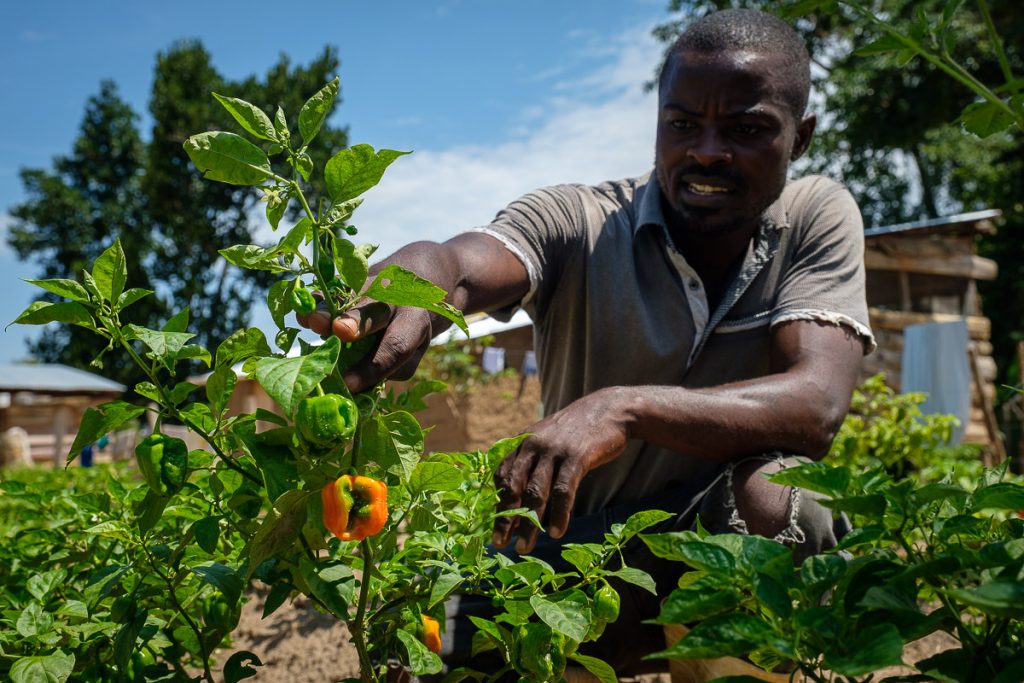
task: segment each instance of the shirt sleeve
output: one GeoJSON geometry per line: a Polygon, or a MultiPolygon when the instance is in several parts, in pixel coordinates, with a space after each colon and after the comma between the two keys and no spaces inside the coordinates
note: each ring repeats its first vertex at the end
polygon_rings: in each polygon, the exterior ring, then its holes
{"type": "Polygon", "coordinates": [[[469,230],[487,234],[497,239],[522,262],[527,271],[530,282],[529,290],[522,300],[512,305],[489,313],[498,320],[507,321],[521,306],[534,318],[557,286],[565,262],[581,242],[584,231],[583,209],[578,186],[560,185],[534,191],[513,202],[500,212],[490,224],[469,230]]]}
{"type": "Polygon", "coordinates": [[[870,328],[865,290],[864,245],[863,222],[858,206],[849,191],[838,183],[819,177],[797,185],[788,207],[789,229],[794,231],[793,255],[777,296],[771,320],[771,326],[794,320],[810,320],[846,326],[859,336],[868,355],[877,346],[870,328]]]}

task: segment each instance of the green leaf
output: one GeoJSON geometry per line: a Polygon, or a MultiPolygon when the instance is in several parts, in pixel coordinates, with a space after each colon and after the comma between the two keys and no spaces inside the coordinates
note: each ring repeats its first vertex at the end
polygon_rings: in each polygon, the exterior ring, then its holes
{"type": "Polygon", "coordinates": [[[790,21],[803,17],[816,11],[829,12],[833,11],[835,7],[835,0],[797,0],[796,2],[784,6],[778,10],[779,16],[783,19],[790,21]]]}
{"type": "Polygon", "coordinates": [[[411,477],[420,460],[424,446],[422,429],[414,417],[405,411],[397,411],[383,415],[376,415],[364,420],[359,427],[360,446],[382,467],[398,475],[407,480],[411,477]]]}
{"type": "Polygon", "coordinates": [[[443,666],[441,659],[431,651],[412,634],[406,631],[399,629],[396,634],[408,653],[410,672],[414,676],[439,673],[443,666]]]}
{"type": "Polygon", "coordinates": [[[705,586],[699,586],[694,588],[678,589],[672,592],[665,601],[655,622],[662,624],[687,624],[699,620],[703,620],[732,610],[739,605],[741,596],[732,590],[710,590],[705,586]]]}
{"type": "Polygon", "coordinates": [[[884,667],[902,665],[903,641],[896,627],[889,623],[871,625],[855,633],[850,641],[842,643],[843,653],[825,653],[824,667],[846,676],[860,676],[869,674],[884,667]]]}
{"type": "Polygon", "coordinates": [[[44,604],[54,589],[61,585],[67,579],[67,571],[61,568],[57,568],[41,574],[35,574],[27,581],[27,588],[30,594],[44,604]]]}
{"type": "Polygon", "coordinates": [[[304,556],[300,562],[300,574],[314,596],[322,602],[337,617],[343,619],[347,618],[349,606],[354,599],[356,582],[352,569],[341,560],[331,560],[314,563],[304,556]]]}
{"type": "Polygon", "coordinates": [[[997,578],[972,588],[952,590],[948,593],[961,602],[985,612],[999,617],[1017,619],[1024,618],[1024,581],[1008,578],[997,578]]]}
{"type": "Polygon", "coordinates": [[[655,581],[647,572],[638,568],[630,567],[624,567],[607,574],[610,576],[614,576],[626,582],[637,586],[647,591],[653,595],[657,594],[655,581]]]}
{"type": "Polygon", "coordinates": [[[289,490],[276,500],[247,547],[250,573],[266,559],[281,551],[290,547],[299,537],[299,533],[306,519],[306,503],[312,494],[302,490],[289,490]]]}
{"type": "Polygon", "coordinates": [[[308,181],[314,169],[314,163],[309,154],[304,152],[297,155],[292,159],[290,160],[293,166],[300,174],[305,181],[308,181]]]}
{"type": "Polygon", "coordinates": [[[460,311],[444,301],[445,291],[434,284],[397,265],[389,265],[380,271],[365,293],[367,297],[386,303],[398,306],[412,306],[422,308],[451,320],[468,336],[468,329],[460,311]]]}
{"type": "Polygon", "coordinates": [[[808,590],[817,591],[814,595],[819,595],[824,590],[832,586],[846,573],[847,563],[844,559],[835,555],[814,555],[805,559],[801,566],[800,573],[801,582],[808,590]]]}
{"type": "Polygon", "coordinates": [[[217,562],[210,562],[205,564],[192,567],[191,571],[198,576],[205,582],[218,589],[231,604],[238,603],[244,585],[242,577],[232,568],[217,562]]]}
{"type": "Polygon", "coordinates": [[[78,432],[66,460],[70,463],[81,451],[84,447],[96,442],[100,437],[114,431],[143,414],[146,409],[121,401],[112,401],[95,408],[87,408],[80,423],[78,432]]]}
{"type": "Polygon", "coordinates": [[[220,344],[216,352],[216,368],[225,365],[233,365],[253,357],[270,356],[272,352],[266,340],[264,333],[257,328],[238,329],[220,344]]]}
{"type": "Polygon", "coordinates": [[[26,279],[22,281],[32,284],[57,295],[70,300],[85,304],[90,303],[90,298],[88,292],[81,284],[74,280],[66,279],[48,279],[42,280],[26,279]]]}
{"type": "Polygon", "coordinates": [[[130,288],[132,289],[125,290],[117,300],[117,309],[122,310],[134,303],[150,295],[154,294],[153,290],[138,288],[130,288]]]}
{"type": "Polygon", "coordinates": [[[232,654],[228,659],[224,667],[224,675],[226,683],[236,683],[241,680],[252,677],[257,675],[257,671],[254,667],[262,666],[263,664],[259,657],[255,654],[249,651],[239,651],[232,654]]]}
{"type": "Polygon", "coordinates": [[[325,165],[324,177],[331,199],[335,204],[355,198],[378,183],[389,165],[399,157],[409,153],[386,149],[375,152],[372,146],[365,144],[360,144],[338,152],[325,165]]]}
{"type": "Polygon", "coordinates": [[[100,255],[93,264],[92,275],[98,290],[106,301],[112,302],[117,301],[123,291],[127,276],[126,258],[119,240],[116,241],[100,255]]]}
{"type": "Polygon", "coordinates": [[[868,44],[861,47],[855,50],[854,54],[858,56],[869,56],[882,54],[904,50],[907,46],[903,41],[892,35],[886,34],[868,44]]]}
{"type": "Polygon", "coordinates": [[[291,297],[296,285],[296,280],[279,280],[272,284],[268,290],[267,297],[267,304],[273,321],[280,330],[286,328],[285,317],[292,309],[291,297]]]}
{"type": "Polygon", "coordinates": [[[994,509],[1011,510],[1015,511],[1024,510],[1024,485],[1008,482],[1002,482],[978,489],[973,493],[971,510],[994,509]]]}
{"type": "Polygon", "coordinates": [[[75,661],[75,655],[57,652],[52,655],[24,657],[15,660],[11,666],[10,673],[12,683],[66,683],[74,669],[75,661]]]}
{"type": "Polygon", "coordinates": [[[150,351],[153,358],[160,360],[170,367],[176,355],[195,334],[187,332],[176,332],[158,331],[132,324],[125,326],[126,335],[128,339],[141,341],[150,351]]]}
{"type": "Polygon", "coordinates": [[[448,463],[433,461],[424,461],[417,464],[409,480],[408,486],[410,490],[419,492],[438,491],[451,491],[458,490],[465,479],[464,475],[460,469],[448,463]]]}
{"type": "Polygon", "coordinates": [[[213,554],[216,550],[220,532],[220,522],[223,517],[219,515],[214,516],[208,516],[196,521],[192,526],[192,532],[200,548],[209,554],[213,554]]]}
{"type": "Polygon", "coordinates": [[[617,537],[622,541],[627,541],[650,527],[667,520],[675,516],[674,514],[659,510],[647,510],[638,512],[630,516],[626,521],[617,537]]]}
{"type": "Polygon", "coordinates": [[[851,481],[851,473],[847,467],[834,467],[822,462],[812,462],[784,469],[770,476],[767,480],[785,486],[793,486],[824,494],[830,497],[840,497],[846,493],[851,481]]]}
{"type": "Polygon", "coordinates": [[[666,650],[649,656],[649,658],[664,657],[690,659],[700,659],[730,656],[734,657],[743,656],[767,644],[772,634],[771,627],[759,618],[744,613],[735,612],[717,616],[697,624],[682,638],[666,650]]]}
{"type": "MultiPolygon", "coordinates": [[[[265,619],[276,611],[290,595],[293,589],[292,585],[282,582],[274,585],[271,589],[264,603],[262,618],[265,619]]],[[[304,557],[304,561],[309,562],[304,557]]]]}
{"type": "Polygon", "coordinates": [[[234,245],[228,248],[220,250],[219,253],[230,263],[238,267],[250,270],[259,270],[273,272],[289,272],[288,268],[280,264],[273,249],[268,250],[257,245],[234,245]]]}
{"type": "Polygon", "coordinates": [[[286,211],[288,204],[288,196],[268,196],[267,200],[266,217],[273,231],[277,229],[286,211]]]}
{"type": "Polygon", "coordinates": [[[981,138],[985,138],[1008,129],[1014,124],[1015,120],[1010,112],[992,102],[985,101],[969,104],[961,114],[961,122],[965,130],[981,138]]]}
{"type": "Polygon", "coordinates": [[[273,176],[269,160],[263,151],[240,136],[226,132],[213,131],[192,136],[184,142],[184,148],[194,165],[209,179],[237,185],[258,185],[273,176]]]}
{"type": "Polygon", "coordinates": [[[820,501],[822,505],[836,511],[865,516],[875,520],[880,520],[884,515],[888,502],[882,494],[870,494],[867,495],[844,497],[820,501]]]}
{"type": "Polygon", "coordinates": [[[217,415],[223,413],[237,385],[237,376],[231,366],[221,366],[212,372],[207,378],[205,392],[211,407],[217,415]]]}
{"type": "Polygon", "coordinates": [[[336,77],[305,102],[299,114],[299,130],[306,145],[316,136],[333,104],[339,89],[340,78],[336,77]]]}
{"type": "Polygon", "coordinates": [[[604,661],[597,658],[578,654],[572,654],[569,658],[582,666],[602,683],[617,683],[617,678],[614,669],[604,661]]]}
{"type": "Polygon", "coordinates": [[[253,457],[263,477],[268,496],[271,500],[275,500],[289,490],[297,487],[299,478],[297,465],[294,457],[289,448],[292,433],[291,429],[277,429],[256,433],[256,427],[253,422],[239,424],[232,430],[233,434],[241,439],[247,452],[253,457]]]}
{"type": "Polygon", "coordinates": [[[372,245],[355,245],[348,240],[337,238],[334,242],[334,259],[336,268],[342,280],[353,290],[360,291],[365,283],[369,271],[368,248],[372,245]]]}
{"type": "Polygon", "coordinates": [[[532,596],[529,601],[531,606],[539,618],[551,628],[578,642],[585,640],[589,628],[592,615],[586,596],[580,591],[572,590],[562,599],[556,602],[537,595],[532,596]]]}
{"type": "Polygon", "coordinates": [[[917,504],[925,504],[940,500],[944,500],[955,497],[963,497],[968,495],[968,492],[961,487],[952,484],[938,483],[932,483],[924,486],[915,490],[911,494],[912,500],[917,504]]]}
{"type": "Polygon", "coordinates": [[[432,584],[430,596],[426,606],[431,607],[443,601],[452,593],[456,590],[463,580],[461,575],[456,572],[442,572],[432,584]]]}
{"type": "Polygon", "coordinates": [[[656,556],[671,560],[684,562],[693,568],[704,571],[731,574],[736,571],[736,559],[732,554],[720,547],[711,543],[690,540],[692,535],[681,535],[686,532],[669,532],[671,533],[655,534],[641,536],[644,541],[656,556]]]}
{"type": "Polygon", "coordinates": [[[94,329],[93,321],[87,309],[77,302],[66,302],[54,303],[43,301],[36,301],[23,311],[11,324],[21,324],[38,325],[56,322],[74,324],[89,328],[94,329]]]}
{"type": "Polygon", "coordinates": [[[276,138],[282,146],[287,146],[291,137],[285,113],[279,105],[275,113],[274,124],[276,134],[276,138]]]}
{"type": "Polygon", "coordinates": [[[226,97],[214,92],[212,94],[244,129],[252,135],[263,140],[277,141],[278,137],[273,124],[269,118],[261,109],[246,101],[232,97],[226,97]]]}
{"type": "Polygon", "coordinates": [[[270,252],[275,255],[288,254],[299,254],[299,247],[305,242],[309,242],[312,237],[312,222],[307,216],[296,223],[281,239],[278,243],[270,252]]]}
{"type": "MultiPolygon", "coordinates": [[[[356,198],[345,201],[332,204],[321,220],[321,225],[325,227],[332,227],[347,220],[363,202],[363,198],[356,198]]],[[[368,247],[371,245],[363,245],[368,247]]]]}
{"type": "Polygon", "coordinates": [[[299,402],[309,394],[313,388],[333,371],[340,348],[340,341],[335,337],[331,337],[308,355],[291,358],[263,358],[257,361],[255,368],[256,379],[263,388],[282,408],[286,415],[293,415],[299,402]]]}
{"type": "Polygon", "coordinates": [[[43,609],[42,605],[38,602],[32,601],[28,605],[20,614],[16,623],[16,630],[22,636],[27,638],[36,637],[46,633],[52,629],[53,623],[53,617],[43,609]]]}

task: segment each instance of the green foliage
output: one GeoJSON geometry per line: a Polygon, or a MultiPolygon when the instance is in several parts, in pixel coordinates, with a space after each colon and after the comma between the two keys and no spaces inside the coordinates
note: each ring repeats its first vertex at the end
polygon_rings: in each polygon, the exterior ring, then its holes
{"type": "Polygon", "coordinates": [[[209,492],[216,468],[212,467],[193,477],[191,487],[205,490],[212,503],[202,505],[197,497],[182,497],[174,507],[165,510],[148,530],[140,522],[158,497],[133,474],[134,467],[123,465],[61,471],[22,469],[4,472],[0,478],[0,528],[4,529],[0,567],[0,645],[6,656],[0,660],[0,677],[17,682],[43,680],[142,680],[186,675],[185,667],[203,667],[232,629],[227,623],[211,623],[202,610],[203,601],[217,600],[228,612],[241,606],[238,534],[216,514],[224,499],[209,492]],[[192,543],[197,529],[205,521],[215,537],[214,547],[192,543]],[[210,562],[214,548],[221,562],[210,562]]]}
{"type": "MultiPolygon", "coordinates": [[[[514,562],[487,547],[497,514],[494,474],[501,460],[518,446],[522,437],[497,443],[487,452],[423,455],[423,430],[409,411],[444,383],[429,380],[397,395],[381,386],[352,397],[343,380],[343,373],[369,349],[374,339],[347,345],[332,337],[316,347],[300,340],[297,354],[288,354],[299,330],[288,326],[292,295],[301,284],[325,293],[328,308],[335,316],[368,298],[398,306],[418,306],[466,328],[461,313],[444,301],[445,291],[395,265],[381,270],[364,289],[372,247],[352,244],[346,220],[400,152],[361,145],[335,153],[324,166],[310,143],[327,137],[323,123],[338,89],[334,80],[302,104],[295,138],[281,109],[272,120],[243,99],[221,94],[215,99],[255,142],[222,130],[198,134],[183,141],[184,151],[207,178],[242,187],[255,186],[268,200],[268,215],[284,234],[276,245],[233,244],[219,250],[226,262],[276,278],[266,299],[278,330],[273,351],[262,331],[244,328],[229,334],[212,355],[188,328],[195,311],[185,307],[157,328],[123,321],[124,307],[142,295],[128,287],[130,261],[118,240],[97,256],[90,271],[82,271],[80,285],[66,278],[36,281],[41,288],[72,301],[32,305],[17,321],[26,324],[70,323],[88,330],[131,359],[144,378],[134,391],[156,404],[157,428],[138,447],[135,454],[145,483],[118,497],[130,503],[114,518],[61,538],[75,540],[83,534],[111,539],[124,557],[82,556],[81,565],[113,575],[104,585],[128,584],[110,635],[118,672],[138,680],[164,678],[212,681],[209,655],[236,623],[239,598],[253,580],[271,587],[265,613],[270,614],[294,594],[306,594],[319,609],[347,622],[357,651],[362,681],[382,680],[377,662],[402,661],[416,675],[439,672],[441,660],[408,630],[426,614],[443,622],[444,600],[455,591],[495,598],[506,608],[494,621],[482,620],[478,646],[496,650],[526,681],[556,680],[569,657],[611,682],[615,677],[601,660],[574,655],[578,643],[596,638],[609,612],[590,608],[609,575],[653,590],[653,580],[640,569],[607,569],[627,542],[665,515],[645,512],[614,528],[603,543],[566,549],[577,572],[560,573],[530,557],[514,562]],[[381,531],[356,540],[326,539],[324,486],[345,473],[368,477],[386,485],[389,516],[381,531]],[[308,404],[329,399],[347,409],[342,438],[310,438],[308,404]],[[238,382],[236,368],[263,388],[282,413],[235,413],[230,400],[238,382]],[[522,627],[543,635],[548,671],[525,665],[509,629],[522,627]],[[181,423],[206,443],[205,450],[186,452],[184,441],[165,434],[165,422],[181,423]],[[163,668],[126,669],[141,637],[163,668]],[[175,379],[187,363],[213,367],[204,388],[175,379]],[[312,203],[320,169],[324,169],[327,195],[312,203]],[[183,666],[202,666],[202,674],[189,677],[183,666]],[[288,205],[301,208],[302,217],[289,216],[288,205]],[[270,428],[257,431],[257,419],[270,428]]],[[[143,409],[116,400],[86,412],[69,458],[104,433],[137,418],[143,409]]],[[[25,648],[22,667],[35,673],[92,661],[76,642],[31,642],[25,648]]],[[[234,653],[224,668],[227,681],[248,677],[260,661],[249,652],[234,653]]],[[[19,616],[23,633],[50,632],[44,610],[31,606],[19,616]]],[[[520,510],[513,513],[537,523],[536,513],[520,510]]],[[[174,59],[203,63],[194,52],[174,59]]]]}
{"type": "Polygon", "coordinates": [[[920,408],[927,398],[923,393],[898,394],[885,384],[884,375],[880,374],[870,378],[854,392],[849,413],[834,441],[829,454],[829,462],[859,471],[881,466],[897,477],[912,476],[924,485],[951,475],[954,479],[975,477],[980,474],[980,446],[951,446],[950,442],[958,421],[951,415],[922,414],[920,408]]]}
{"type": "MultiPolygon", "coordinates": [[[[28,200],[10,210],[15,219],[7,241],[21,258],[38,262],[43,280],[61,279],[81,285],[80,273],[114,242],[119,240],[129,266],[128,281],[151,294],[122,314],[124,322],[154,329],[170,312],[189,307],[196,319],[193,329],[197,343],[207,347],[247,323],[254,305],[265,296],[270,275],[257,271],[229,271],[219,252],[235,243],[251,243],[260,225],[252,209],[265,194],[253,188],[204,183],[182,147],[187,131],[221,128],[228,137],[252,128],[264,135],[290,135],[286,122],[278,116],[273,122],[255,107],[223,107],[210,97],[211,90],[220,93],[221,102],[239,103],[239,97],[272,102],[294,112],[338,70],[338,57],[328,48],[306,66],[292,66],[284,56],[263,76],[227,81],[214,69],[209,53],[197,42],[180,42],[158,55],[150,102],[153,127],[147,143],[138,132],[138,115],[120,98],[113,82],[102,82],[99,94],[89,99],[72,154],[55,160],[52,170],[31,169],[20,172],[28,200]]],[[[108,342],[82,328],[63,325],[48,330],[29,346],[37,360],[66,363],[79,368],[102,367],[105,375],[131,387],[144,378],[137,368],[116,354],[107,360],[108,342]]],[[[299,128],[316,124],[317,134],[300,162],[346,145],[346,131],[330,124],[328,117],[337,108],[338,83],[333,81],[333,97],[321,97],[299,121],[299,128]]],[[[268,201],[268,217],[275,226],[288,208],[287,203],[268,201]]],[[[324,181],[316,177],[307,189],[311,202],[326,194],[324,181]]],[[[271,167],[276,174],[291,173],[288,160],[276,160],[271,167]]],[[[43,295],[51,303],[65,291],[43,295]]],[[[227,138],[251,152],[240,137],[227,138]]],[[[300,209],[292,203],[291,215],[300,209]]]]}
{"type": "MultiPolygon", "coordinates": [[[[435,380],[445,383],[448,389],[459,395],[466,395],[475,384],[484,384],[497,376],[484,372],[480,362],[480,356],[484,348],[493,344],[494,338],[490,335],[474,339],[460,338],[453,332],[441,343],[430,347],[419,364],[414,379],[421,381],[435,380]]],[[[515,372],[510,369],[505,372],[515,372]]]]}

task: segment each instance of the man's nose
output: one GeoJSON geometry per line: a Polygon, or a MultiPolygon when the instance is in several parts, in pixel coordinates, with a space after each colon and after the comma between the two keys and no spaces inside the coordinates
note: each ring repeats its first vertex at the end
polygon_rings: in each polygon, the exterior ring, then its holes
{"type": "Polygon", "coordinates": [[[705,129],[700,136],[688,150],[687,156],[703,166],[708,167],[718,164],[727,164],[732,162],[733,156],[731,148],[728,143],[722,136],[712,129],[705,129]]]}

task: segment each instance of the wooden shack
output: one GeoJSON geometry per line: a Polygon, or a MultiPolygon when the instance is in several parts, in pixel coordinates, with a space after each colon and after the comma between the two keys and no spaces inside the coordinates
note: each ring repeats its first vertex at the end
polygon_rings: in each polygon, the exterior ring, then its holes
{"type": "Polygon", "coordinates": [[[965,442],[988,445],[998,456],[1003,450],[998,437],[993,407],[996,371],[990,340],[991,322],[984,317],[976,281],[995,279],[998,270],[996,262],[976,254],[977,237],[995,233],[994,220],[1002,214],[996,210],[987,210],[866,230],[865,259],[870,320],[879,348],[864,360],[863,373],[865,377],[883,371],[892,389],[900,390],[904,329],[913,324],[965,320],[971,344],[964,351],[968,356],[972,377],[972,410],[964,438],[965,442]]]}
{"type": "Polygon", "coordinates": [[[0,433],[18,426],[27,432],[31,458],[35,462],[52,462],[57,466],[62,466],[72,443],[85,410],[119,397],[126,389],[123,385],[94,374],[64,365],[19,363],[15,364],[0,364],[0,433]]]}

